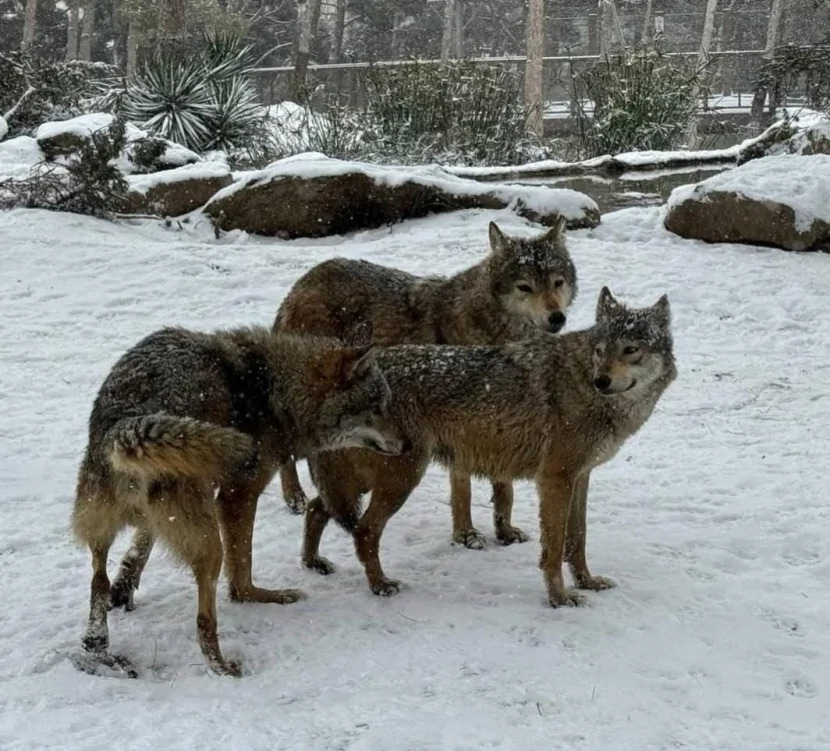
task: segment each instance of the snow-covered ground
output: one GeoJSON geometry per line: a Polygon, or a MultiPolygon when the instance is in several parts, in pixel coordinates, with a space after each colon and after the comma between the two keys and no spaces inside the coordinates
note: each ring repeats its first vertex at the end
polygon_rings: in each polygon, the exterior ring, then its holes
{"type": "MultiPolygon", "coordinates": [[[[301,520],[284,509],[275,482],[261,501],[255,537],[255,577],[264,586],[303,586],[310,598],[292,606],[219,603],[220,635],[227,656],[242,658],[247,675],[238,681],[206,675],[195,638],[195,585],[159,549],[150,561],[133,613],[110,614],[112,648],[136,661],[144,673],[140,680],[95,677],[77,672],[67,658],[77,647],[87,613],[90,557],[69,541],[67,524],[89,410],[100,381],[123,350],[154,328],[172,323],[201,328],[270,322],[285,291],[311,265],[335,254],[370,258],[416,272],[453,272],[477,260],[484,251],[490,218],[516,233],[535,230],[510,212],[463,212],[324,241],[263,241],[235,234],[216,242],[206,222],[167,228],[146,221],[120,225],[74,216],[32,211],[0,213],[0,748],[4,750],[126,748],[386,751],[506,749],[818,751],[830,747],[830,502],[826,467],[830,440],[830,327],[826,326],[830,257],[682,241],[662,229],[661,208],[607,214],[598,228],[569,234],[582,286],[569,327],[588,325],[601,284],[635,305],[649,304],[668,291],[673,307],[680,374],[652,419],[612,462],[594,473],[589,508],[589,554],[593,572],[616,578],[617,590],[589,595],[585,609],[549,609],[537,565],[538,542],[477,552],[451,546],[446,474],[435,467],[389,526],[382,554],[387,573],[408,586],[393,600],[371,596],[346,534],[332,527],[323,539],[323,552],[341,567],[327,579],[299,567],[301,520]]],[[[516,522],[537,536],[536,504],[530,483],[517,485],[516,522]]],[[[474,519],[493,541],[485,482],[475,486],[474,519]]],[[[123,538],[112,553],[113,569],[127,541],[123,538]]]]}

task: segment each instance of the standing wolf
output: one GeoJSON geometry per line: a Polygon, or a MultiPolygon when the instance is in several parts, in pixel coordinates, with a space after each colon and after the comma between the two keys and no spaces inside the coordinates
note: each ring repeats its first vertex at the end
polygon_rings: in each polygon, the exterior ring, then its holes
{"type": "Polygon", "coordinates": [[[385,525],[417,485],[433,455],[455,471],[510,482],[517,479],[534,479],[538,490],[542,549],[540,562],[551,606],[578,604],[578,595],[565,588],[562,572],[563,561],[568,560],[577,589],[600,590],[614,585],[610,580],[590,574],[586,558],[586,512],[590,470],[612,458],[626,440],[644,425],[664,391],[676,377],[668,298],[664,296],[650,309],[630,309],[617,302],[605,287],[598,299],[596,323],[592,328],[556,337],[541,333],[501,347],[396,346],[379,352],[378,362],[391,388],[390,417],[401,426],[413,449],[405,455],[388,457],[352,449],[313,457],[309,461],[313,479],[321,494],[306,509],[303,564],[326,574],[334,569],[318,552],[322,532],[331,517],[351,532],[373,593],[388,595],[398,591],[398,583],[385,577],[379,558],[380,538],[385,525]],[[372,491],[369,507],[360,516],[360,495],[372,491]]]}
{"type": "Polygon", "coordinates": [[[191,567],[198,587],[197,629],[201,650],[210,668],[219,673],[239,675],[239,665],[222,657],[217,637],[216,588],[225,550],[232,601],[290,603],[303,596],[299,590],[269,590],[252,585],[252,535],[258,498],[280,465],[294,456],[347,447],[363,447],[390,454],[402,451],[400,435],[385,419],[390,392],[369,348],[345,348],[329,339],[272,334],[267,328],[243,329],[208,334],[168,327],[148,336],[120,358],[104,382],[95,400],[89,423],[89,442],[80,468],[72,525],[76,537],[91,549],[93,567],[89,621],[82,645],[102,663],[136,673],[123,659],[108,654],[107,607],[132,608],[133,596],[157,535],[163,539],[175,555],[191,567]],[[137,529],[111,589],[107,573],[107,554],[118,532],[128,525],[137,529]]]}
{"type": "MultiPolygon", "coordinates": [[[[498,345],[521,338],[538,329],[558,333],[566,322],[565,312],[577,294],[576,272],[565,243],[565,220],[561,218],[554,228],[531,239],[506,237],[494,222],[489,225],[490,254],[478,264],[452,277],[420,277],[364,261],[335,259],[319,264],[298,280],[281,305],[274,324],[274,331],[292,331],[343,337],[361,325],[369,325],[376,344],[498,345]]],[[[453,539],[471,548],[484,547],[484,536],[472,526],[470,476],[456,467],[451,476],[453,539]]],[[[527,541],[526,534],[511,524],[513,492],[510,482],[493,482],[494,525],[497,538],[504,544],[527,541]]],[[[301,514],[307,502],[293,462],[280,470],[284,497],[289,507],[301,514]]]]}

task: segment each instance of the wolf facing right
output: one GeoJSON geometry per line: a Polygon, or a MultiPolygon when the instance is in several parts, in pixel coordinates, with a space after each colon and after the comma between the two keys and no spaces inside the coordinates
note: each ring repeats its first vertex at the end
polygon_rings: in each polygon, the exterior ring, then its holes
{"type": "Polygon", "coordinates": [[[388,596],[398,591],[399,583],[385,576],[379,558],[381,536],[387,522],[401,507],[421,479],[432,457],[456,471],[509,483],[520,478],[534,480],[538,491],[541,534],[541,566],[551,606],[580,604],[581,596],[565,587],[562,569],[567,560],[577,589],[600,590],[615,586],[611,580],[590,574],[586,556],[586,512],[590,472],[610,459],[645,423],[676,375],[668,298],[664,295],[650,308],[634,309],[619,303],[605,287],[598,298],[595,326],[556,337],[542,333],[501,347],[405,345],[380,350],[377,362],[390,387],[389,416],[400,428],[412,450],[399,456],[383,456],[355,448],[314,456],[308,461],[319,495],[306,510],[303,565],[328,575],[334,566],[319,554],[320,539],[331,517],[351,533],[372,592],[388,596]],[[371,491],[371,501],[361,516],[361,495],[371,491]]]}
{"type": "MultiPolygon", "coordinates": [[[[421,277],[373,263],[336,258],[315,266],[295,283],[278,310],[273,330],[346,338],[362,326],[369,326],[374,344],[499,345],[522,338],[538,330],[558,333],[566,323],[566,311],[577,295],[577,274],[566,244],[564,218],[560,217],[553,228],[532,238],[507,237],[493,221],[489,226],[490,253],[479,263],[451,277],[421,277]]],[[[453,540],[475,550],[483,547],[486,539],[471,522],[471,477],[455,467],[451,473],[451,499],[453,540]]],[[[510,482],[495,481],[493,485],[493,515],[496,538],[504,545],[527,541],[527,535],[512,523],[513,489],[510,482]]],[[[285,503],[299,514],[308,504],[293,462],[286,464],[280,472],[285,503]]]]}

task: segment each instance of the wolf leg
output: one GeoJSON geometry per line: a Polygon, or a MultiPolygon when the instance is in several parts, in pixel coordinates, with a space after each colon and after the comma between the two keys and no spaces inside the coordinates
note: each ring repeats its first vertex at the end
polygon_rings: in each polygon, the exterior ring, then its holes
{"type": "Polygon", "coordinates": [[[261,472],[254,480],[240,474],[221,484],[217,500],[226,556],[226,570],[229,581],[230,599],[237,602],[253,602],[287,604],[303,598],[304,594],[298,589],[268,589],[257,587],[252,583],[252,539],[258,498],[272,477],[266,473],[261,472]]]}
{"type": "Polygon", "coordinates": [[[123,607],[127,611],[131,611],[135,608],[134,601],[134,593],[139,587],[140,579],[154,546],[155,538],[148,526],[140,526],[135,531],[129,549],[122,559],[117,576],[109,591],[109,608],[123,607]]]}
{"type": "Polygon", "coordinates": [[[470,549],[483,549],[487,543],[483,534],[474,528],[471,516],[471,476],[450,466],[451,496],[450,500],[451,504],[453,531],[453,542],[461,544],[470,549]]]}
{"type": "Polygon", "coordinates": [[[308,503],[308,499],[301,485],[297,471],[296,463],[292,461],[282,467],[279,472],[284,502],[291,511],[296,514],[301,514],[306,510],[308,503]]]}
{"type": "Polygon", "coordinates": [[[493,481],[492,486],[493,492],[492,501],[494,509],[493,516],[496,537],[502,544],[507,545],[526,542],[529,538],[521,529],[512,525],[513,493],[513,486],[511,482],[499,482],[493,481]]]}
{"type": "Polygon", "coordinates": [[[612,580],[605,577],[591,575],[586,561],[587,503],[590,473],[586,471],[575,483],[568,522],[565,552],[565,559],[568,563],[576,588],[597,591],[617,586],[612,580]]]}
{"type": "Polygon", "coordinates": [[[331,517],[319,496],[310,501],[306,508],[302,554],[302,561],[304,566],[325,575],[333,574],[336,568],[331,561],[319,555],[319,547],[323,533],[331,517]]]}
{"type": "Polygon", "coordinates": [[[580,604],[581,599],[576,592],[565,588],[562,570],[568,521],[574,484],[572,478],[566,474],[553,469],[542,474],[537,480],[540,508],[541,546],[542,550],[539,565],[544,577],[551,606],[576,605],[580,604]]]}

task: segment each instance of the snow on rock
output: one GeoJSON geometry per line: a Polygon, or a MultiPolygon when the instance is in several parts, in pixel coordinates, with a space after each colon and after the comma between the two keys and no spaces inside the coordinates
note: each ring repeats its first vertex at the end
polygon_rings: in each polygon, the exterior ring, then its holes
{"type": "Polygon", "coordinates": [[[9,127],[4,117],[0,116],[0,142],[5,138],[9,131],[9,127]]]}
{"type": "Polygon", "coordinates": [[[777,121],[760,135],[744,142],[739,147],[738,166],[759,157],[789,154],[803,155],[830,154],[830,118],[822,113],[807,111],[777,121]]]}
{"type": "Polygon", "coordinates": [[[203,206],[218,191],[232,183],[230,168],[226,163],[214,161],[205,161],[151,174],[127,176],[127,180],[130,190],[124,212],[154,214],[161,216],[179,216],[203,206]]]}
{"type": "Polygon", "coordinates": [[[0,181],[7,179],[21,180],[27,178],[32,167],[45,159],[44,155],[37,142],[34,138],[27,136],[19,136],[0,143],[0,181]]]}
{"type": "Polygon", "coordinates": [[[695,185],[682,186],[673,191],[668,202],[665,224],[668,229],[684,237],[700,239],[709,242],[738,242],[773,246],[791,250],[805,250],[829,247],[830,241],[830,155],[797,156],[783,155],[755,160],[707,179],[695,185]]]}
{"type": "Polygon", "coordinates": [[[597,226],[600,218],[598,206],[590,197],[572,190],[535,186],[502,184],[488,185],[458,177],[437,166],[423,167],[391,167],[333,159],[317,152],[308,152],[275,162],[262,170],[248,173],[216,195],[205,208],[213,218],[224,212],[223,227],[267,235],[284,235],[288,237],[318,237],[374,227],[404,219],[466,208],[511,208],[523,217],[551,226],[560,215],[566,218],[569,228],[597,226]]]}

